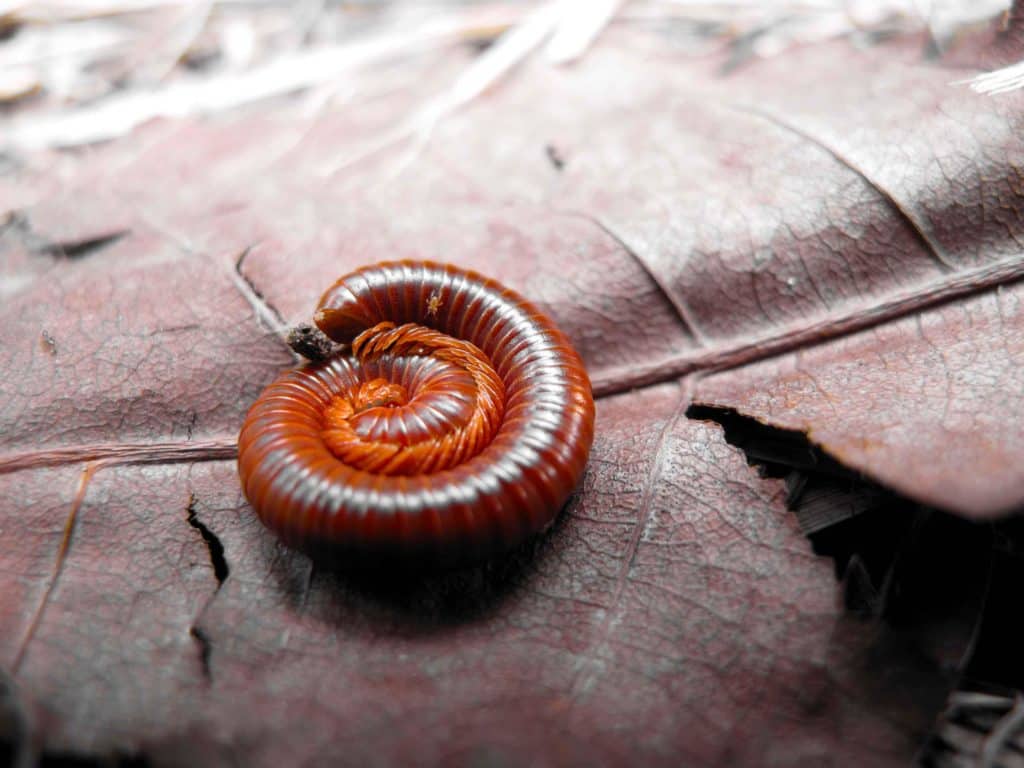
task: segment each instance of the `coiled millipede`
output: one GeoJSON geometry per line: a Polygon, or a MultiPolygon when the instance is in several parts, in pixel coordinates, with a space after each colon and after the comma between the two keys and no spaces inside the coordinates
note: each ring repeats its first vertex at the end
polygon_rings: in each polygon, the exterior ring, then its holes
{"type": "Polygon", "coordinates": [[[290,545],[357,560],[396,555],[414,562],[455,563],[478,560],[510,548],[550,525],[581,480],[593,438],[595,412],[589,379],[581,359],[564,334],[530,302],[496,282],[469,270],[428,262],[403,261],[374,264],[340,278],[321,298],[314,320],[321,331],[344,347],[326,359],[284,373],[262,393],[250,410],[239,435],[238,467],[244,493],[264,523],[290,545]]]}

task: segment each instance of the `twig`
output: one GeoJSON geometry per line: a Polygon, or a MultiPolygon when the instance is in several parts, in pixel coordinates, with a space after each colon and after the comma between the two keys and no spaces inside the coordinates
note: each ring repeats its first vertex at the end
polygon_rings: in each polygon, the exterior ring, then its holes
{"type": "Polygon", "coordinates": [[[1010,92],[1024,87],[1024,61],[981,75],[970,79],[956,82],[957,85],[968,84],[972,90],[978,93],[988,95],[996,95],[1010,92]]]}
{"type": "Polygon", "coordinates": [[[1009,740],[1024,726],[1024,695],[1018,693],[1015,698],[1013,707],[996,725],[983,743],[982,751],[979,760],[979,768],[997,768],[999,755],[1008,744],[1009,740]]]}
{"type": "Polygon", "coordinates": [[[385,35],[359,42],[321,47],[292,54],[242,73],[228,73],[215,76],[183,76],[177,81],[159,89],[125,93],[86,108],[59,112],[44,117],[32,115],[11,122],[0,136],[0,148],[25,150],[75,146],[115,138],[156,117],[177,117],[222,111],[259,100],[329,82],[358,68],[391,57],[405,55],[461,40],[466,31],[476,27],[478,19],[461,17],[453,21],[427,23],[411,31],[385,35]]]}
{"type": "Polygon", "coordinates": [[[479,96],[495,84],[548,38],[562,17],[563,7],[557,0],[546,4],[526,17],[523,21],[504,32],[493,45],[464,71],[447,91],[424,107],[410,119],[369,146],[325,164],[321,174],[329,177],[385,149],[407,140],[412,140],[411,147],[402,156],[391,176],[397,176],[409,165],[428,143],[435,127],[442,119],[479,96]]]}
{"type": "Polygon", "coordinates": [[[556,29],[545,50],[545,54],[552,63],[567,64],[577,60],[589,49],[601,32],[612,20],[624,0],[570,0],[556,29]]]}

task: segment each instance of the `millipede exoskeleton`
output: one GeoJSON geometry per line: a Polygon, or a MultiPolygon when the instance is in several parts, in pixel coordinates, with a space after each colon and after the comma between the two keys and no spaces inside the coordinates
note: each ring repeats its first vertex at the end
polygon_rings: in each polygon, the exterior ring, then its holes
{"type": "Polygon", "coordinates": [[[285,372],[254,402],[240,432],[238,464],[243,490],[263,522],[290,545],[340,556],[395,555],[415,561],[458,562],[480,559],[511,547],[549,526],[582,478],[593,437],[595,411],[589,379],[580,358],[565,335],[532,304],[518,294],[474,272],[430,262],[401,261],[371,265],[340,278],[321,298],[314,319],[321,331],[343,347],[326,360],[285,372]]]}

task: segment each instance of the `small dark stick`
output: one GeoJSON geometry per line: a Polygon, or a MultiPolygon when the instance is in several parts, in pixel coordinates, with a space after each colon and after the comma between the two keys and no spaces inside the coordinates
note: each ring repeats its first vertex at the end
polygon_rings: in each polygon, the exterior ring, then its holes
{"type": "Polygon", "coordinates": [[[336,350],[337,346],[329,337],[313,325],[306,323],[295,326],[288,332],[287,343],[293,351],[311,361],[317,362],[327,359],[336,350]]]}

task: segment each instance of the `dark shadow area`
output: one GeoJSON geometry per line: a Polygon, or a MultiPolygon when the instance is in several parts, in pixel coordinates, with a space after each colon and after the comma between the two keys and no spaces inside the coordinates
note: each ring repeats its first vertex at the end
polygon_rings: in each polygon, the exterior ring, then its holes
{"type": "Polygon", "coordinates": [[[920,505],[884,488],[839,464],[808,441],[804,433],[773,428],[730,410],[697,406],[687,412],[688,417],[719,423],[729,443],[741,449],[763,476],[784,479],[788,490],[787,502],[816,553],[833,559],[847,609],[864,618],[882,622],[888,631],[910,640],[949,676],[950,694],[918,759],[927,766],[1024,765],[1024,630],[1019,617],[1021,586],[1024,582],[1024,520],[1012,517],[995,523],[975,522],[920,505]]]}
{"type": "Polygon", "coordinates": [[[16,683],[5,670],[0,669],[0,766],[18,768],[29,768],[37,763],[30,743],[31,727],[28,714],[18,693],[16,683]]]}
{"type": "Polygon", "coordinates": [[[147,768],[150,762],[144,757],[115,753],[88,756],[57,752],[38,752],[37,738],[27,708],[18,695],[16,684],[6,671],[0,669],[0,768],[147,768]]]}
{"type": "Polygon", "coordinates": [[[864,618],[880,620],[895,631],[916,633],[921,650],[953,677],[961,670],[984,603],[993,555],[992,528],[917,504],[884,488],[845,467],[810,443],[804,433],[771,427],[729,410],[696,406],[686,413],[691,418],[714,421],[722,426],[727,442],[743,450],[749,462],[764,476],[783,479],[787,488],[787,504],[816,553],[833,559],[836,578],[841,582],[846,608],[864,618]]]}
{"type": "Polygon", "coordinates": [[[924,746],[922,764],[929,766],[987,765],[996,766],[1024,766],[1024,658],[1021,653],[1024,643],[1024,630],[1020,621],[1021,587],[1024,582],[1024,520],[1010,519],[993,525],[994,552],[990,587],[973,650],[956,690],[952,693],[928,743],[924,746]]]}
{"type": "Polygon", "coordinates": [[[149,760],[143,756],[134,756],[117,753],[95,756],[82,756],[58,753],[48,753],[41,756],[37,768],[148,768],[151,764],[149,760]]]}
{"type": "MultiPolygon", "coordinates": [[[[306,553],[313,559],[306,609],[321,619],[351,628],[354,616],[369,622],[373,631],[417,635],[439,631],[480,620],[497,611],[502,604],[541,569],[566,519],[565,510],[575,502],[571,499],[547,531],[529,538],[510,551],[481,560],[468,553],[453,553],[443,558],[412,553],[402,556],[388,556],[318,551],[306,553]]],[[[294,582],[281,587],[294,591],[294,582]]]]}
{"type": "Polygon", "coordinates": [[[116,753],[105,755],[79,755],[57,752],[38,754],[26,743],[7,734],[0,727],[0,765],[4,768],[149,768],[150,764],[149,760],[142,756],[133,756],[116,753]]]}

